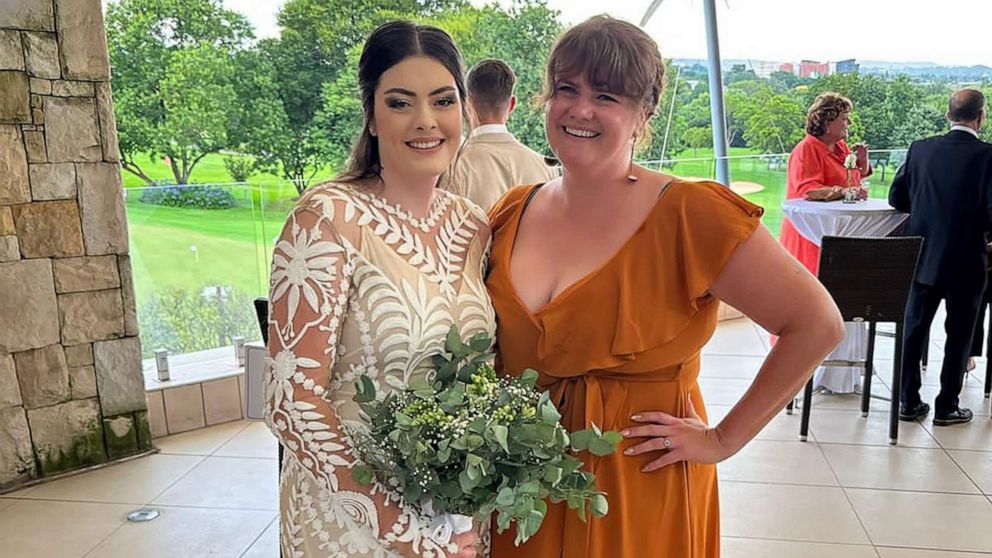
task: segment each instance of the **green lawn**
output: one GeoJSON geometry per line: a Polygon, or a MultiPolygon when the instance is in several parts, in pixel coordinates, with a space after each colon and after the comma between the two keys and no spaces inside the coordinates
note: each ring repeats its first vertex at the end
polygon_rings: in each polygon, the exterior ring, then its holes
{"type": "MultiPolygon", "coordinates": [[[[201,289],[208,286],[227,285],[254,296],[264,294],[267,289],[267,272],[272,240],[279,234],[285,218],[298,195],[292,184],[274,175],[262,174],[251,177],[246,185],[222,186],[235,196],[239,207],[223,210],[206,210],[165,207],[140,203],[140,194],[147,186],[143,180],[124,170],[124,183],[128,193],[127,207],[136,290],[139,301],[152,293],[176,289],[201,289]]],[[[223,165],[223,155],[213,154],[205,157],[195,168],[191,178],[195,183],[224,185],[233,181],[223,165]]],[[[139,163],[146,174],[155,179],[172,179],[171,169],[162,161],[154,163],[145,157],[139,163]]],[[[330,176],[330,171],[318,174],[318,180],[330,176]]]]}

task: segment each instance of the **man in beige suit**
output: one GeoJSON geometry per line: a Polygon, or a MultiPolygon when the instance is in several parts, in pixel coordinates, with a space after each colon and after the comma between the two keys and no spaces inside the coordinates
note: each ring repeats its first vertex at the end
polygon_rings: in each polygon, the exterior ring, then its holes
{"type": "Polygon", "coordinates": [[[509,66],[501,60],[489,59],[481,61],[470,69],[467,80],[468,97],[467,104],[472,131],[465,143],[452,171],[451,189],[487,210],[510,188],[517,185],[545,182],[557,176],[557,172],[545,162],[544,157],[519,142],[508,130],[506,123],[516,104],[513,92],[515,77],[509,66]]]}

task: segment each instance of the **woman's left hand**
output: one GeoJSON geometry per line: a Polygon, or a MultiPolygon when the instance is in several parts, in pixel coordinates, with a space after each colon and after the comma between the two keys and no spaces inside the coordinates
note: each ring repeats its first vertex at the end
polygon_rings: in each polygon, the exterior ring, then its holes
{"type": "Polygon", "coordinates": [[[641,472],[650,472],[681,461],[701,463],[716,463],[727,458],[734,452],[725,447],[716,428],[711,428],[697,415],[690,401],[689,408],[689,416],[685,418],[676,417],[663,412],[641,412],[630,418],[641,425],[627,428],[622,433],[625,438],[649,438],[649,440],[625,449],[625,455],[634,456],[650,452],[660,451],[664,452],[659,458],[652,461],[642,468],[641,472]]]}

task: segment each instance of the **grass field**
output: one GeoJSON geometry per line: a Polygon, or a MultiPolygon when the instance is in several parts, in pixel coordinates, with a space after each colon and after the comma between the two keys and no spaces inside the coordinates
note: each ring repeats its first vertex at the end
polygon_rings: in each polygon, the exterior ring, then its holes
{"type": "MultiPolygon", "coordinates": [[[[143,204],[139,200],[142,181],[125,172],[125,183],[129,192],[127,205],[136,288],[139,301],[152,292],[168,289],[201,289],[207,286],[228,285],[252,295],[265,294],[271,245],[297,195],[292,185],[272,175],[253,176],[247,185],[228,187],[238,201],[238,207],[225,210],[182,209],[143,204]]],[[[782,217],[780,206],[785,194],[785,164],[771,165],[764,159],[756,157],[737,158],[752,154],[747,149],[731,149],[731,180],[755,182],[766,188],[762,191],[745,197],[766,209],[763,221],[773,234],[778,235],[782,217]]],[[[681,176],[714,177],[714,166],[711,151],[699,149],[697,158],[691,150],[682,154],[683,159],[666,171],[681,176]]],[[[210,155],[195,168],[193,179],[199,183],[225,183],[231,181],[220,155],[210,155]]],[[[893,172],[889,169],[883,182],[879,170],[871,179],[871,197],[885,197],[893,172]]],[[[164,163],[154,165],[147,161],[142,168],[154,178],[166,178],[172,175],[164,163]]]]}

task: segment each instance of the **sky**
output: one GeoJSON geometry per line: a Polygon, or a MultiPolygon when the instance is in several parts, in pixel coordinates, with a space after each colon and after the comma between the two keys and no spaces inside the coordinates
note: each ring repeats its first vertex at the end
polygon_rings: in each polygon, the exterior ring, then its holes
{"type": "MultiPolygon", "coordinates": [[[[723,58],[781,61],[815,60],[832,61],[850,58],[904,62],[932,62],[945,65],[992,65],[992,42],[988,30],[992,22],[992,0],[716,0],[721,54],[723,58]]],[[[659,43],[665,58],[706,58],[707,52],[702,0],[664,0],[645,28],[659,43]]],[[[561,11],[564,22],[576,23],[590,16],[605,13],[638,23],[652,0],[548,0],[549,7],[561,11]]],[[[279,35],[275,15],[285,0],[222,0],[226,6],[247,16],[261,37],[279,35]]],[[[471,0],[472,4],[482,5],[491,2],[484,0],[471,0]]]]}

